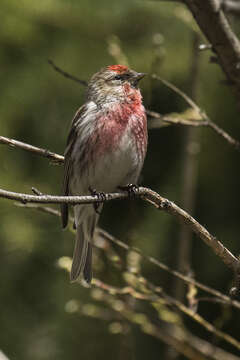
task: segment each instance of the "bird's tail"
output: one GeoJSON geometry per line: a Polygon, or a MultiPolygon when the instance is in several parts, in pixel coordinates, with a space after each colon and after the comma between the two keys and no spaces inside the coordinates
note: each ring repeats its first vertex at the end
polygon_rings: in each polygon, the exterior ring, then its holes
{"type": "Polygon", "coordinates": [[[92,241],[95,229],[99,216],[94,209],[92,205],[82,205],[80,206],[75,206],[74,212],[75,214],[76,234],[75,249],[74,247],[73,259],[70,277],[70,281],[75,281],[79,279],[83,274],[83,278],[90,284],[92,277],[92,241]]]}

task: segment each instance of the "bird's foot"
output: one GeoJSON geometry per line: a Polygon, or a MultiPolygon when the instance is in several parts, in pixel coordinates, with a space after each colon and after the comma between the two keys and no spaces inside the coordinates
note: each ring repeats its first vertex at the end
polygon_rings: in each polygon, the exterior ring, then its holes
{"type": "Polygon", "coordinates": [[[137,196],[139,188],[139,186],[135,184],[128,184],[124,186],[118,186],[119,189],[123,191],[126,191],[128,194],[129,198],[135,198],[137,196]]]}
{"type": "Polygon", "coordinates": [[[90,185],[88,189],[90,193],[93,196],[97,196],[99,201],[99,202],[94,203],[93,206],[96,213],[100,215],[99,206],[100,206],[102,202],[106,200],[106,194],[102,192],[97,192],[97,190],[92,188],[90,185]]]}

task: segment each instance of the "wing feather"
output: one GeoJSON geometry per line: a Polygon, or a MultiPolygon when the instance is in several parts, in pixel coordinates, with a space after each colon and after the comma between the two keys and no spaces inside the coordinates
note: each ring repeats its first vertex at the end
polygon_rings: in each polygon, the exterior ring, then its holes
{"type": "MultiPolygon", "coordinates": [[[[77,125],[79,125],[87,109],[87,104],[84,104],[83,106],[79,108],[74,117],[72,121],[71,128],[68,136],[66,149],[64,153],[64,173],[62,190],[62,194],[65,196],[71,195],[69,193],[69,177],[71,176],[72,170],[72,153],[75,142],[78,135],[77,125]]],[[[61,211],[62,225],[64,229],[67,226],[68,220],[68,204],[66,203],[62,203],[61,206],[61,211]]]]}

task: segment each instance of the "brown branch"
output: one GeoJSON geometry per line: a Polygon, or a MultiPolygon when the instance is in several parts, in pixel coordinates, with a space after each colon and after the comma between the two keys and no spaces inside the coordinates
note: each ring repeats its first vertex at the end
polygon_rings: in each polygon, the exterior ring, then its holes
{"type": "MultiPolygon", "coordinates": [[[[150,189],[142,187],[139,187],[136,192],[136,196],[150,203],[159,209],[167,212],[177,218],[178,221],[190,227],[192,231],[206,243],[224,263],[236,273],[239,266],[239,261],[223,244],[212,235],[199,223],[189,214],[172,202],[150,189]]],[[[105,199],[99,200],[99,196],[63,196],[43,195],[39,196],[20,193],[13,192],[0,189],[0,197],[12,200],[15,200],[25,204],[30,203],[59,204],[64,203],[73,204],[88,204],[113,200],[129,198],[127,192],[105,194],[105,199]]]]}
{"type": "Polygon", "coordinates": [[[162,82],[163,84],[172,90],[183,98],[190,106],[191,107],[198,112],[200,112],[200,109],[194,101],[185,93],[173,84],[166,80],[155,74],[152,74],[151,76],[152,78],[162,82]]]}
{"type": "Polygon", "coordinates": [[[236,148],[234,149],[240,150],[240,143],[239,141],[235,139],[221,128],[215,123],[208,119],[207,122],[206,126],[207,126],[213,129],[217,134],[225,139],[228,143],[234,147],[236,148]]]}
{"type": "Polygon", "coordinates": [[[62,75],[66,78],[67,78],[76,82],[81,85],[86,86],[88,85],[87,81],[77,78],[79,77],[74,76],[67,72],[63,70],[59,67],[50,59],[49,58],[48,62],[53,68],[56,71],[62,75]]]}
{"type": "MultiPolygon", "coordinates": [[[[185,93],[173,84],[169,82],[155,74],[153,74],[152,77],[154,79],[162,82],[166,86],[171,89],[183,98],[186,102],[195,112],[194,118],[186,118],[178,116],[160,115],[159,113],[148,110],[146,111],[148,115],[163,122],[169,123],[169,124],[193,126],[195,127],[204,126],[209,127],[213,130],[220,136],[222,137],[231,145],[237,150],[240,150],[240,142],[235,139],[224,130],[214,123],[200,107],[185,93]]],[[[160,124],[155,121],[155,123],[149,125],[153,128],[162,127],[161,122],[160,124]]]]}
{"type": "Polygon", "coordinates": [[[154,111],[148,110],[146,110],[147,115],[153,119],[148,125],[149,129],[159,128],[163,126],[165,126],[169,124],[174,125],[180,125],[198,127],[204,126],[208,126],[208,122],[207,121],[202,119],[186,118],[180,114],[172,114],[162,115],[159,113],[154,111]]]}
{"type": "Polygon", "coordinates": [[[222,243],[220,242],[213,236],[189,214],[172,202],[170,202],[166,199],[162,197],[158,194],[149,189],[146,189],[146,193],[142,195],[143,198],[153,204],[160,209],[162,209],[167,212],[176,217],[180,223],[183,223],[191,228],[193,232],[197,234],[206,244],[212,248],[216,255],[220,257],[226,265],[230,267],[234,272],[237,272],[238,268],[239,261],[235,256],[230,253],[228,249],[224,247],[222,243]]]}
{"type": "Polygon", "coordinates": [[[184,2],[192,13],[201,30],[212,46],[214,51],[218,57],[219,63],[226,75],[228,80],[232,83],[236,91],[237,97],[240,104],[240,41],[232,30],[221,6],[221,1],[217,0],[184,0],[184,2]]]}
{"type": "Polygon", "coordinates": [[[55,162],[59,163],[63,163],[64,159],[64,157],[62,156],[45,149],[36,147],[23,142],[12,139],[6,137],[0,136],[0,143],[3,144],[9,145],[10,147],[24,149],[22,150],[28,151],[41,156],[49,159],[55,162]]]}
{"type": "Polygon", "coordinates": [[[221,137],[223,138],[232,146],[237,150],[240,151],[240,143],[239,141],[235,139],[224,130],[217,125],[217,124],[213,122],[208,118],[205,120],[199,120],[188,118],[184,118],[179,116],[163,115],[160,114],[156,112],[148,110],[146,110],[147,114],[154,119],[147,125],[151,129],[159,128],[165,126],[167,125],[165,124],[179,125],[197,127],[209,127],[221,137]]]}

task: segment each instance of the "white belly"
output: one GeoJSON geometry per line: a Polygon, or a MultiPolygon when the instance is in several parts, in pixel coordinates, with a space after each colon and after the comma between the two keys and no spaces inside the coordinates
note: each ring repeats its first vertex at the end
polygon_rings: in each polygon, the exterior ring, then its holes
{"type": "Polygon", "coordinates": [[[130,131],[122,136],[119,146],[112,151],[99,156],[96,161],[87,168],[84,172],[84,174],[80,175],[80,171],[75,170],[80,176],[76,179],[73,187],[75,191],[71,193],[85,194],[89,194],[89,187],[100,192],[111,192],[117,190],[117,187],[121,185],[126,185],[130,183],[136,183],[143,164],[143,159],[139,156],[130,131]]]}

